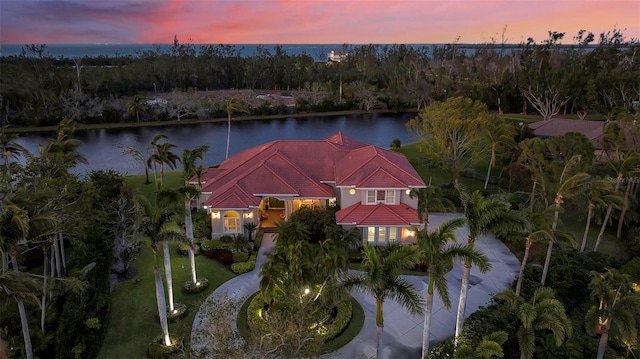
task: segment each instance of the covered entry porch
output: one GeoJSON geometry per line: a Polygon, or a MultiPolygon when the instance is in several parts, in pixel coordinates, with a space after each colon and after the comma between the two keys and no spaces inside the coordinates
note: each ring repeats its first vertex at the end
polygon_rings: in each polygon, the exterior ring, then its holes
{"type": "Polygon", "coordinates": [[[332,199],[328,198],[309,198],[277,197],[272,196],[268,197],[264,197],[260,203],[258,210],[259,212],[259,226],[262,228],[275,228],[278,222],[288,219],[291,214],[299,209],[304,207],[319,208],[326,208],[329,206],[332,199]]]}

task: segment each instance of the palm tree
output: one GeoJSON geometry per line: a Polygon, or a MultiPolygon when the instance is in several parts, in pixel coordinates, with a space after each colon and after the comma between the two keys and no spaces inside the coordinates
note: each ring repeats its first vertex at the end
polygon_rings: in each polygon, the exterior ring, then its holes
{"type": "Polygon", "coordinates": [[[584,251],[586,246],[588,234],[594,210],[601,208],[606,208],[610,205],[614,206],[617,209],[624,206],[624,201],[622,196],[613,188],[613,184],[610,180],[602,179],[593,179],[586,183],[583,191],[581,191],[581,196],[587,204],[587,217],[581,245],[580,252],[584,251]]]}
{"type": "Polygon", "coordinates": [[[417,210],[420,223],[427,227],[429,222],[429,211],[440,212],[448,212],[455,211],[455,204],[446,198],[442,197],[439,188],[438,188],[430,183],[424,188],[410,190],[409,197],[418,199],[418,206],[417,210]]]}
{"type": "Polygon", "coordinates": [[[447,221],[430,233],[426,228],[417,232],[417,248],[421,263],[428,265],[428,284],[426,292],[426,304],[424,314],[422,353],[422,358],[426,357],[429,352],[430,321],[434,295],[434,289],[437,289],[445,307],[449,309],[451,305],[446,274],[453,269],[454,261],[459,260],[471,261],[483,273],[489,270],[491,266],[487,257],[479,251],[468,245],[450,243],[457,241],[454,231],[464,225],[464,219],[458,218],[447,221]]]}
{"type": "Polygon", "coordinates": [[[604,356],[610,333],[622,337],[629,337],[640,325],[640,296],[633,292],[630,277],[613,269],[608,269],[605,273],[591,272],[592,278],[589,286],[591,290],[591,296],[597,301],[597,305],[592,306],[586,315],[588,330],[593,332],[592,328],[596,328],[598,333],[601,332],[597,355],[597,359],[602,359],[604,356]]]}
{"type": "Polygon", "coordinates": [[[527,221],[526,228],[523,234],[525,237],[525,250],[521,264],[516,286],[515,294],[520,295],[524,271],[526,267],[531,247],[534,243],[543,242],[556,242],[560,241],[574,245],[575,241],[574,237],[572,233],[555,230],[550,229],[555,209],[551,207],[546,209],[541,209],[539,205],[533,209],[522,209],[522,215],[527,221]]]}
{"type": "MultiPolygon", "coordinates": [[[[559,215],[564,199],[573,197],[575,195],[580,192],[589,178],[591,178],[589,174],[582,172],[571,174],[572,170],[576,167],[581,159],[580,155],[574,155],[566,162],[559,177],[558,181],[552,184],[556,189],[556,194],[554,200],[554,208],[555,210],[551,230],[555,232],[559,219],[559,215]]],[[[554,244],[556,242],[549,241],[546,254],[541,281],[541,285],[544,286],[546,279],[549,267],[554,244]]]]}
{"type": "Polygon", "coordinates": [[[239,112],[247,112],[244,103],[239,99],[235,97],[232,97],[227,100],[226,108],[226,112],[228,116],[228,124],[227,139],[226,146],[225,159],[227,159],[229,154],[230,137],[231,127],[231,118],[234,113],[239,112]]]}
{"type": "Polygon", "coordinates": [[[195,187],[189,183],[190,179],[196,174],[196,160],[204,160],[204,153],[209,150],[209,146],[199,146],[191,150],[185,149],[182,156],[184,186],[182,191],[184,195],[185,227],[186,235],[189,245],[188,251],[191,273],[191,282],[195,285],[197,281],[195,261],[194,244],[193,225],[191,211],[191,200],[198,197],[199,193],[199,186],[195,187]]]}
{"type": "Polygon", "coordinates": [[[152,154],[153,162],[160,164],[160,184],[164,183],[164,168],[165,164],[171,169],[175,168],[177,162],[180,162],[180,157],[171,151],[172,148],[177,147],[175,144],[166,142],[162,143],[156,144],[156,149],[155,154],[152,154]]]}
{"type": "Polygon", "coordinates": [[[343,281],[343,287],[348,290],[355,288],[360,289],[372,295],[376,302],[376,331],[377,359],[383,359],[383,343],[382,339],[384,324],[383,307],[385,299],[389,298],[397,301],[412,314],[421,314],[424,303],[415,287],[399,275],[399,271],[411,268],[419,262],[417,253],[413,247],[401,247],[397,246],[385,247],[375,247],[366,245],[364,249],[363,274],[350,276],[343,281]]]}
{"type": "Polygon", "coordinates": [[[246,222],[243,224],[243,228],[246,230],[247,230],[249,242],[253,242],[252,236],[253,232],[254,232],[258,229],[258,225],[253,222],[246,222]]]}
{"type": "MultiPolygon", "coordinates": [[[[466,220],[467,226],[469,230],[468,245],[473,247],[475,242],[481,236],[490,231],[517,232],[521,231],[525,223],[524,219],[514,211],[510,211],[510,203],[502,196],[493,196],[485,197],[477,190],[470,194],[462,187],[458,186],[466,220]]],[[[465,315],[466,303],[469,280],[472,262],[468,260],[465,260],[463,271],[461,290],[457,313],[456,324],[455,338],[460,336],[465,315]]]]}
{"type": "MultiPolygon", "coordinates": [[[[634,170],[640,163],[640,154],[636,153],[631,153],[622,160],[620,161],[612,161],[606,162],[616,174],[616,178],[615,191],[618,191],[623,180],[625,175],[630,171],[634,170]]],[[[604,218],[594,247],[594,251],[597,251],[602,238],[604,234],[606,228],[609,223],[610,216],[614,206],[610,204],[608,207],[604,218]]]]}
{"type": "Polygon", "coordinates": [[[545,142],[541,139],[535,136],[534,138],[522,140],[518,145],[520,152],[516,161],[516,162],[522,166],[528,171],[533,182],[530,194],[529,205],[532,208],[535,202],[535,197],[537,186],[542,180],[543,175],[544,161],[545,163],[544,154],[547,147],[545,142]]]}
{"type": "Polygon", "coordinates": [[[485,191],[488,185],[492,169],[495,168],[496,161],[496,157],[499,147],[504,146],[515,146],[514,140],[515,128],[513,125],[505,123],[499,117],[492,117],[484,128],[485,139],[490,143],[490,159],[484,184],[485,191]]]}
{"type": "Polygon", "coordinates": [[[29,152],[26,148],[16,142],[16,139],[19,137],[15,134],[8,134],[4,132],[4,126],[0,131],[0,157],[2,158],[3,170],[3,183],[7,187],[11,180],[10,164],[9,159],[16,159],[23,154],[27,155],[29,152]]]}
{"type": "Polygon", "coordinates": [[[151,246],[153,253],[154,257],[153,264],[153,268],[155,287],[157,307],[160,323],[162,335],[163,344],[167,346],[171,345],[171,341],[169,333],[168,323],[167,316],[167,307],[165,299],[164,287],[162,282],[162,278],[160,274],[158,263],[157,253],[158,249],[154,242],[151,246]]]}
{"type": "Polygon", "coordinates": [[[516,317],[520,324],[517,335],[521,354],[520,359],[531,359],[535,351],[535,333],[539,330],[548,330],[552,332],[556,340],[556,345],[560,346],[566,338],[571,337],[572,333],[572,329],[571,322],[567,319],[563,305],[559,300],[555,299],[553,291],[550,288],[542,287],[535,291],[531,302],[527,302],[521,297],[509,290],[496,294],[496,299],[505,301],[507,306],[515,313],[516,317]]]}
{"type": "Polygon", "coordinates": [[[18,306],[20,316],[25,347],[25,356],[30,359],[33,359],[33,351],[24,302],[26,300],[31,302],[39,307],[41,306],[40,302],[36,293],[40,291],[39,285],[33,277],[25,273],[19,272],[14,267],[14,271],[0,270],[0,297],[4,300],[11,299],[15,300],[18,306]]]}
{"type": "Polygon", "coordinates": [[[156,187],[158,187],[157,174],[157,166],[159,158],[158,152],[158,148],[162,142],[168,138],[168,136],[164,134],[158,134],[153,137],[151,144],[151,153],[147,161],[147,166],[150,167],[153,165],[154,177],[154,182],[156,183],[156,187]]]}
{"type": "Polygon", "coordinates": [[[145,110],[146,108],[146,104],[145,104],[143,96],[137,94],[127,102],[127,112],[130,114],[135,114],[137,122],[140,122],[140,118],[139,116],[140,112],[145,110]]]}
{"type": "Polygon", "coordinates": [[[474,347],[469,343],[462,341],[459,344],[454,353],[454,359],[483,359],[502,358],[504,354],[502,346],[508,339],[508,333],[501,331],[497,331],[483,337],[481,342],[474,347]]]}

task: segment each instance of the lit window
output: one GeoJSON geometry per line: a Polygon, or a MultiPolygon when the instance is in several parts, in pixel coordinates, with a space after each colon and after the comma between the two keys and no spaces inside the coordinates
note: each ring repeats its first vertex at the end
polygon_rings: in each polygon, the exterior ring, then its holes
{"type": "Polygon", "coordinates": [[[386,191],[385,202],[387,204],[395,204],[395,191],[386,191]]]}
{"type": "Polygon", "coordinates": [[[386,238],[386,227],[378,227],[378,242],[385,242],[386,238]]]}
{"type": "Polygon", "coordinates": [[[393,227],[392,226],[389,230],[389,232],[388,241],[391,243],[395,242],[397,239],[397,228],[393,227]]]}
{"type": "Polygon", "coordinates": [[[224,232],[227,233],[239,233],[240,231],[240,217],[238,213],[234,211],[227,211],[224,215],[224,232]]]}
{"type": "Polygon", "coordinates": [[[374,227],[368,227],[367,230],[367,241],[370,243],[375,243],[376,241],[376,228],[374,227]]]}

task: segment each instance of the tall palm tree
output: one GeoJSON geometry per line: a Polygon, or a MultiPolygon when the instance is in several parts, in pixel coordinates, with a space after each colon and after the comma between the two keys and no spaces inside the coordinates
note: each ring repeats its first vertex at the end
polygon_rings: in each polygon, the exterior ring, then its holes
{"type": "Polygon", "coordinates": [[[343,287],[348,290],[356,288],[364,291],[372,295],[376,302],[376,331],[377,359],[383,359],[383,343],[382,338],[384,325],[383,306],[387,298],[396,300],[412,314],[421,314],[424,303],[416,289],[412,284],[400,277],[399,271],[411,268],[419,262],[417,253],[413,247],[401,247],[397,246],[385,247],[376,247],[365,245],[364,250],[363,273],[358,275],[347,277],[343,283],[343,287]]]}
{"type": "Polygon", "coordinates": [[[587,203],[587,215],[586,222],[581,244],[580,251],[581,252],[585,251],[589,231],[594,211],[599,208],[606,208],[610,205],[617,209],[624,206],[624,200],[620,193],[614,190],[612,181],[605,179],[592,179],[585,184],[584,189],[580,194],[581,200],[587,203]]]}
{"type": "Polygon", "coordinates": [[[535,200],[535,196],[538,184],[542,181],[545,161],[544,154],[547,147],[545,142],[541,139],[537,137],[532,138],[521,141],[518,145],[519,153],[516,162],[526,169],[528,171],[533,183],[532,188],[530,193],[529,206],[533,207],[535,200]]]}
{"type": "Polygon", "coordinates": [[[184,149],[182,157],[184,186],[182,191],[184,195],[185,227],[186,237],[189,243],[188,253],[191,272],[191,282],[195,285],[197,281],[195,261],[194,244],[193,225],[191,211],[191,200],[198,197],[200,192],[198,187],[193,186],[189,182],[191,178],[195,175],[197,167],[195,162],[198,160],[203,160],[205,152],[209,151],[209,146],[199,146],[193,149],[184,149]]]}
{"type": "MultiPolygon", "coordinates": [[[[631,153],[623,159],[619,161],[612,161],[606,162],[615,173],[616,177],[615,191],[619,190],[626,174],[630,171],[635,170],[640,163],[640,154],[636,153],[631,153]]],[[[613,209],[613,205],[609,205],[604,218],[594,247],[594,251],[598,250],[601,240],[608,225],[611,214],[613,209]]]]}
{"type": "Polygon", "coordinates": [[[127,111],[128,113],[133,115],[135,114],[137,122],[140,122],[140,112],[144,111],[146,108],[146,104],[145,104],[143,96],[137,94],[127,102],[127,111]]]}
{"type": "Polygon", "coordinates": [[[157,174],[157,164],[159,164],[158,160],[159,160],[158,148],[164,140],[168,139],[168,136],[164,134],[158,134],[153,137],[151,144],[151,152],[149,157],[147,160],[147,166],[149,167],[153,166],[154,178],[154,182],[156,183],[156,187],[158,187],[157,174]]]}
{"type": "Polygon", "coordinates": [[[25,300],[30,302],[40,307],[41,305],[37,295],[40,290],[39,285],[35,278],[25,273],[19,272],[16,270],[12,271],[4,270],[0,270],[0,296],[3,300],[11,299],[15,300],[18,306],[20,316],[25,347],[25,357],[33,359],[33,352],[30,335],[24,303],[25,300]]]}
{"type": "MultiPolygon", "coordinates": [[[[180,234],[172,222],[175,216],[175,212],[159,207],[155,209],[148,203],[144,203],[144,208],[146,215],[140,226],[140,232],[151,239],[151,249],[153,253],[153,275],[155,283],[156,295],[156,303],[158,307],[158,315],[160,319],[160,327],[164,344],[171,345],[171,340],[169,336],[169,325],[167,319],[167,304],[165,300],[164,284],[162,280],[158,263],[158,243],[164,243],[180,234]]],[[[169,262],[169,270],[168,279],[171,280],[171,266],[169,262]]],[[[172,303],[173,297],[169,296],[172,303]]],[[[170,291],[172,286],[168,286],[170,291]]],[[[172,307],[169,312],[173,311],[172,307]]]]}
{"type": "Polygon", "coordinates": [[[556,345],[560,347],[565,339],[572,336],[572,328],[571,323],[566,316],[564,307],[560,301],[554,298],[554,293],[550,288],[542,287],[536,290],[530,303],[510,290],[498,293],[495,297],[500,300],[504,300],[509,308],[515,313],[516,317],[520,324],[517,335],[518,337],[521,359],[532,359],[535,351],[535,332],[541,330],[548,330],[552,332],[556,340],[556,345]]]}
{"type": "Polygon", "coordinates": [[[231,127],[231,118],[234,113],[239,112],[246,112],[246,108],[243,102],[239,99],[235,97],[232,97],[227,100],[226,108],[226,112],[228,116],[228,125],[227,138],[225,155],[225,159],[227,159],[229,154],[230,137],[231,127]]]}
{"type": "MultiPolygon", "coordinates": [[[[572,173],[582,158],[580,155],[574,155],[567,161],[563,167],[557,182],[552,182],[549,187],[555,187],[554,210],[554,216],[551,228],[552,232],[556,230],[559,219],[559,214],[565,199],[571,198],[582,190],[590,177],[590,175],[584,172],[572,173]]],[[[541,281],[541,285],[544,286],[549,268],[551,256],[555,242],[549,241],[546,254],[541,281]]]]}
{"type": "Polygon", "coordinates": [[[545,242],[558,242],[560,241],[574,245],[575,241],[574,237],[572,233],[555,230],[550,229],[555,209],[551,207],[543,210],[541,206],[537,206],[532,209],[527,208],[521,210],[523,217],[527,220],[526,227],[522,234],[525,238],[525,249],[518,276],[515,293],[518,297],[520,294],[524,271],[526,267],[531,247],[534,243],[545,242]]]}
{"type": "MultiPolygon", "coordinates": [[[[491,231],[500,230],[504,232],[520,232],[525,224],[525,220],[518,214],[514,211],[510,211],[510,204],[504,197],[495,195],[486,198],[477,190],[470,194],[462,186],[458,186],[466,220],[467,226],[469,230],[468,241],[468,245],[473,247],[475,242],[483,235],[491,231]]],[[[460,337],[465,314],[466,304],[470,273],[472,265],[471,261],[465,260],[463,272],[460,296],[457,312],[455,338],[460,337]]]]}
{"type": "Polygon", "coordinates": [[[177,162],[180,162],[180,157],[171,151],[172,148],[177,147],[175,144],[167,142],[156,144],[156,149],[155,154],[152,154],[153,162],[160,164],[160,184],[164,184],[164,169],[166,164],[171,170],[175,168],[177,162]]]}
{"type": "Polygon", "coordinates": [[[456,260],[469,260],[478,267],[480,271],[484,273],[490,269],[491,265],[487,257],[481,252],[468,245],[458,244],[453,244],[456,240],[455,230],[464,225],[464,219],[459,218],[446,221],[431,233],[426,228],[417,232],[417,246],[420,262],[428,266],[428,285],[426,291],[426,303],[424,313],[424,318],[422,352],[422,359],[429,355],[429,339],[431,314],[435,289],[437,289],[445,307],[449,309],[451,305],[446,274],[451,271],[456,260]]]}
{"type": "Polygon", "coordinates": [[[488,185],[492,169],[495,168],[496,160],[496,156],[500,148],[515,146],[514,138],[515,132],[515,128],[512,124],[508,124],[498,117],[492,117],[487,123],[483,131],[490,146],[490,159],[484,184],[484,189],[486,189],[488,185]]]}
{"type": "Polygon", "coordinates": [[[591,296],[597,301],[597,305],[592,306],[586,315],[588,330],[593,332],[593,328],[597,328],[601,333],[596,359],[602,359],[605,353],[610,334],[622,337],[630,337],[632,333],[637,331],[640,324],[640,295],[633,292],[630,277],[613,269],[608,269],[605,273],[591,272],[592,278],[589,286],[591,290],[591,296]]]}

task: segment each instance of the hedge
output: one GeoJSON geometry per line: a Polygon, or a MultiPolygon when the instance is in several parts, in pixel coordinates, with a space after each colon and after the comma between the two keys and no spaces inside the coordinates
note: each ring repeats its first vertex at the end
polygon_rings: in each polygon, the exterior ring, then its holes
{"type": "Polygon", "coordinates": [[[235,263],[231,264],[231,269],[234,273],[239,274],[241,274],[246,273],[252,271],[255,267],[255,263],[256,265],[255,259],[250,261],[235,263]]]}
{"type": "Polygon", "coordinates": [[[233,255],[233,259],[234,263],[238,263],[247,262],[249,258],[249,256],[247,253],[241,252],[235,252],[233,255]]]}
{"type": "Polygon", "coordinates": [[[234,243],[224,242],[220,240],[204,240],[201,244],[202,252],[206,252],[217,249],[233,250],[235,247],[234,243]]]}

